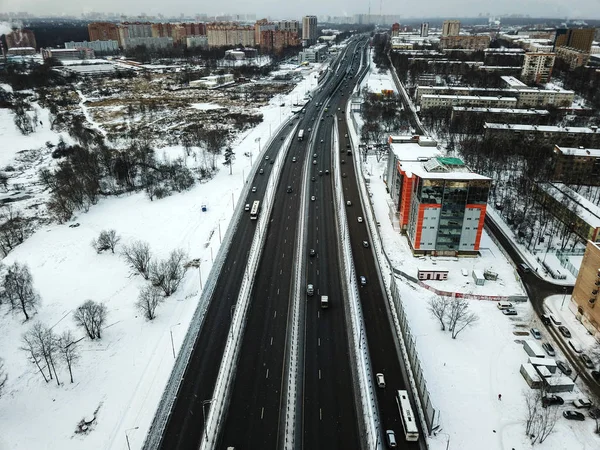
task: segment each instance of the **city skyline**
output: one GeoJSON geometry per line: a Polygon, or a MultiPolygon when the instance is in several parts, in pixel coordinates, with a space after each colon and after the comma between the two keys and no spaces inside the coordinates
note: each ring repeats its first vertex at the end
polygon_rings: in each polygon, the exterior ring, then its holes
{"type": "Polygon", "coordinates": [[[124,5],[117,0],[91,1],[84,4],[73,0],[58,0],[51,3],[41,2],[37,0],[18,0],[9,2],[0,2],[0,13],[26,12],[36,16],[59,16],[63,15],[74,16],[95,12],[131,16],[140,15],[174,17],[181,15],[192,16],[196,14],[207,14],[211,16],[239,14],[254,14],[258,17],[289,18],[300,18],[306,15],[352,16],[356,14],[366,14],[370,11],[371,15],[384,14],[400,14],[405,18],[432,17],[442,18],[511,15],[527,15],[531,17],[539,17],[573,19],[600,19],[600,3],[595,0],[574,0],[567,4],[561,0],[506,0],[500,4],[491,0],[456,0],[450,4],[443,0],[416,1],[406,2],[399,8],[396,3],[382,1],[369,3],[354,1],[332,0],[324,4],[315,0],[310,0],[296,4],[285,4],[270,0],[258,0],[241,10],[237,2],[229,0],[219,3],[218,10],[213,3],[201,1],[193,3],[176,0],[166,5],[160,2],[133,0],[124,5]]]}

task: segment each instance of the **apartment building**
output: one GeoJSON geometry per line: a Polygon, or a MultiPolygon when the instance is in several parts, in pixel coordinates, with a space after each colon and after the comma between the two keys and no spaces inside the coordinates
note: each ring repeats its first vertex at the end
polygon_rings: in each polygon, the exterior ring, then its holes
{"type": "Polygon", "coordinates": [[[89,48],[93,50],[96,54],[101,53],[109,54],[111,53],[115,53],[119,51],[119,44],[117,40],[98,40],[96,41],[90,41],[92,42],[84,41],[77,42],[73,41],[67,42],[64,45],[66,49],[89,48]]]}
{"type": "Polygon", "coordinates": [[[600,148],[570,147],[562,147],[555,144],[553,154],[553,171],[552,180],[556,182],[560,182],[569,184],[600,185],[600,148]]]}
{"type": "Polygon", "coordinates": [[[440,49],[458,49],[481,50],[488,48],[491,40],[489,35],[462,35],[458,36],[444,36],[440,38],[439,45],[440,49]]]}
{"type": "Polygon", "coordinates": [[[91,22],[88,26],[89,41],[107,41],[112,40],[117,41],[120,45],[119,37],[119,33],[117,24],[109,22],[91,22]]]}
{"type": "Polygon", "coordinates": [[[207,34],[209,47],[230,46],[255,46],[255,30],[254,26],[245,26],[230,22],[214,22],[206,25],[207,34]]]}
{"type": "Polygon", "coordinates": [[[458,36],[460,33],[460,21],[456,20],[447,20],[443,22],[442,31],[442,35],[443,37],[448,36],[458,36]]]}
{"type": "Polygon", "coordinates": [[[5,34],[7,49],[15,48],[19,47],[20,48],[26,47],[37,48],[37,45],[34,32],[30,30],[24,29],[15,29],[11,32],[5,34]]]}
{"type": "Polygon", "coordinates": [[[600,148],[600,133],[596,126],[590,127],[564,127],[544,125],[509,124],[505,123],[492,123],[486,122],[484,125],[484,135],[486,139],[495,139],[502,138],[514,142],[526,140],[535,142],[543,145],[571,147],[600,148]]]}
{"type": "Polygon", "coordinates": [[[255,23],[255,45],[257,45],[263,50],[269,52],[280,52],[285,48],[291,46],[298,46],[300,41],[298,35],[298,21],[290,21],[270,22],[266,19],[261,19],[255,23]],[[283,29],[280,29],[278,24],[282,24],[283,29]]]}
{"type": "Polygon", "coordinates": [[[420,28],[420,37],[428,37],[429,35],[429,23],[427,22],[422,22],[420,28]]]}
{"type": "Polygon", "coordinates": [[[566,62],[569,66],[571,70],[574,70],[575,68],[585,66],[589,62],[590,56],[590,52],[583,52],[577,49],[572,48],[568,47],[557,47],[556,50],[556,56],[560,59],[566,62]]]}
{"type": "Polygon", "coordinates": [[[302,37],[303,45],[308,46],[315,44],[317,41],[317,17],[313,15],[308,16],[304,16],[302,20],[302,37]]]}
{"type": "Polygon", "coordinates": [[[588,240],[586,248],[573,291],[569,308],[573,310],[575,316],[584,326],[588,331],[598,339],[600,336],[600,308],[595,308],[597,303],[600,290],[600,245],[596,242],[588,240]]]}
{"type": "Polygon", "coordinates": [[[295,20],[283,20],[279,21],[276,21],[277,28],[281,31],[289,32],[298,34],[300,31],[300,26],[299,21],[295,20]]]}
{"type": "Polygon", "coordinates": [[[557,30],[554,42],[554,46],[555,50],[560,47],[568,47],[585,53],[589,53],[594,39],[595,29],[593,28],[571,29],[562,28],[557,30]]]}
{"type": "Polygon", "coordinates": [[[475,96],[447,95],[421,95],[420,107],[422,112],[432,108],[450,108],[456,106],[475,106],[482,107],[505,108],[516,108],[518,100],[514,97],[475,96]]]}
{"type": "Polygon", "coordinates": [[[534,108],[554,106],[555,107],[570,107],[574,99],[574,91],[559,89],[552,89],[522,88],[522,85],[515,88],[477,88],[462,86],[418,86],[416,92],[416,104],[419,105],[423,95],[447,95],[470,96],[487,96],[514,97],[518,99],[515,108],[534,108]]]}
{"type": "Polygon", "coordinates": [[[521,79],[528,83],[535,83],[537,84],[546,83],[550,81],[556,56],[554,53],[526,53],[524,59],[523,67],[521,73],[521,79]]]}

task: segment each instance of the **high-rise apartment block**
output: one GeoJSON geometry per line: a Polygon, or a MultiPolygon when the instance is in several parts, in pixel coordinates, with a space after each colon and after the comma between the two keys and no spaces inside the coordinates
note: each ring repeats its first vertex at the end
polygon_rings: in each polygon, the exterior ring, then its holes
{"type": "Polygon", "coordinates": [[[283,20],[275,22],[279,30],[282,31],[290,32],[295,33],[299,33],[300,29],[300,25],[298,21],[296,20],[283,20]]]}
{"type": "Polygon", "coordinates": [[[460,32],[460,21],[456,20],[448,20],[443,22],[442,35],[443,36],[458,36],[460,32]]]}
{"type": "Polygon", "coordinates": [[[89,41],[103,41],[114,40],[119,41],[119,36],[118,25],[114,23],[108,22],[94,22],[89,24],[88,25],[89,41]]]}
{"type": "Polygon", "coordinates": [[[549,82],[551,77],[556,55],[553,53],[526,53],[524,59],[523,67],[521,73],[521,80],[528,83],[535,83],[540,84],[549,82]]]}
{"type": "Polygon", "coordinates": [[[571,29],[564,29],[557,29],[554,45],[555,49],[561,47],[568,47],[586,53],[590,52],[595,33],[595,28],[571,29]]]}
{"type": "Polygon", "coordinates": [[[5,35],[7,45],[7,49],[16,48],[37,48],[36,40],[33,31],[25,29],[16,29],[11,32],[5,35]]]}
{"type": "Polygon", "coordinates": [[[305,46],[309,46],[315,44],[317,40],[317,17],[313,15],[303,17],[302,24],[302,41],[305,46]]]}
{"type": "Polygon", "coordinates": [[[254,26],[243,26],[237,23],[227,22],[214,22],[206,25],[207,34],[209,47],[230,46],[255,46],[255,30],[254,26]]]}
{"type": "Polygon", "coordinates": [[[266,19],[261,19],[255,23],[255,44],[265,51],[270,52],[280,52],[286,47],[299,45],[299,40],[298,33],[299,25],[297,21],[288,21],[270,22],[266,19]]]}
{"type": "Polygon", "coordinates": [[[428,22],[424,22],[421,24],[420,31],[420,36],[423,37],[428,37],[429,29],[429,24],[428,22]]]}

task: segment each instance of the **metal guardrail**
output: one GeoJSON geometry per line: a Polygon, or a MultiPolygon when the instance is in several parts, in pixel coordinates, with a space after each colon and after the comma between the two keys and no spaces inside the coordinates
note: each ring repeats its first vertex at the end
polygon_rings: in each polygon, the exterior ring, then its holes
{"type": "Polygon", "coordinates": [[[261,258],[265,234],[267,230],[273,205],[273,199],[275,195],[275,190],[278,184],[285,158],[289,149],[289,145],[295,134],[297,124],[284,144],[285,150],[278,153],[263,200],[264,207],[258,219],[257,230],[254,235],[242,284],[239,294],[231,326],[216,383],[212,403],[205,426],[206,431],[203,436],[201,450],[211,450],[215,448],[217,443],[218,432],[226,416],[226,410],[232,387],[232,383],[237,367],[237,359],[241,348],[248,309],[249,309],[251,292],[254,285],[254,278],[261,258]]]}
{"type": "MultiPolygon", "coordinates": [[[[238,201],[231,220],[218,251],[206,281],[204,288],[178,355],[149,429],[143,445],[143,450],[153,450],[159,447],[170,415],[195,343],[201,329],[220,274],[236,230],[243,213],[244,203],[238,201]]],[[[282,128],[288,124],[284,121],[275,131],[264,146],[258,160],[260,160],[282,128]]],[[[241,192],[239,198],[245,198],[251,188],[248,183],[241,192]]],[[[260,164],[256,164],[248,175],[249,179],[253,178],[260,164]]]]}

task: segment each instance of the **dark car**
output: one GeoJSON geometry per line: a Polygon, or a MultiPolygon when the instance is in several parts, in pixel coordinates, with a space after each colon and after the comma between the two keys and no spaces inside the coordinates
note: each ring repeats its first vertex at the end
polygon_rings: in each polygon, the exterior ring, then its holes
{"type": "Polygon", "coordinates": [[[593,419],[600,419],[600,408],[595,408],[597,407],[590,409],[589,414],[593,419]]]}
{"type": "Polygon", "coordinates": [[[363,247],[368,248],[369,246],[369,245],[368,241],[364,241],[362,242],[363,246],[363,247]]]}
{"type": "Polygon", "coordinates": [[[566,375],[568,376],[572,374],[572,370],[568,365],[568,364],[562,361],[557,361],[556,363],[558,368],[566,375]]]}
{"type": "Polygon", "coordinates": [[[360,276],[360,284],[363,286],[365,286],[367,283],[366,277],[364,276],[360,276]]]}
{"type": "Polygon", "coordinates": [[[591,375],[596,382],[599,383],[600,383],[600,371],[594,370],[592,372],[591,370],[591,375]]]}
{"type": "Polygon", "coordinates": [[[550,317],[548,315],[544,314],[539,317],[544,325],[549,325],[550,323],[550,317]]]}
{"type": "Polygon", "coordinates": [[[568,410],[563,412],[563,415],[566,419],[571,420],[585,421],[585,416],[581,413],[580,413],[576,411],[568,410]]]}
{"type": "Polygon", "coordinates": [[[582,352],[580,356],[586,367],[592,369],[594,368],[594,364],[590,357],[587,354],[583,353],[582,352]]]}
{"type": "Polygon", "coordinates": [[[315,249],[310,249],[309,254],[311,256],[315,256],[316,254],[316,253],[315,249]]]}
{"type": "Polygon", "coordinates": [[[571,338],[571,334],[567,327],[563,325],[564,326],[559,326],[558,328],[561,334],[566,338],[571,338]]]}
{"type": "Polygon", "coordinates": [[[562,397],[555,395],[552,395],[548,396],[542,397],[542,406],[545,407],[553,405],[563,405],[564,401],[562,397]]]}
{"type": "Polygon", "coordinates": [[[554,349],[552,345],[551,344],[546,342],[542,344],[543,349],[544,349],[549,356],[555,356],[556,354],[554,349]]]}

